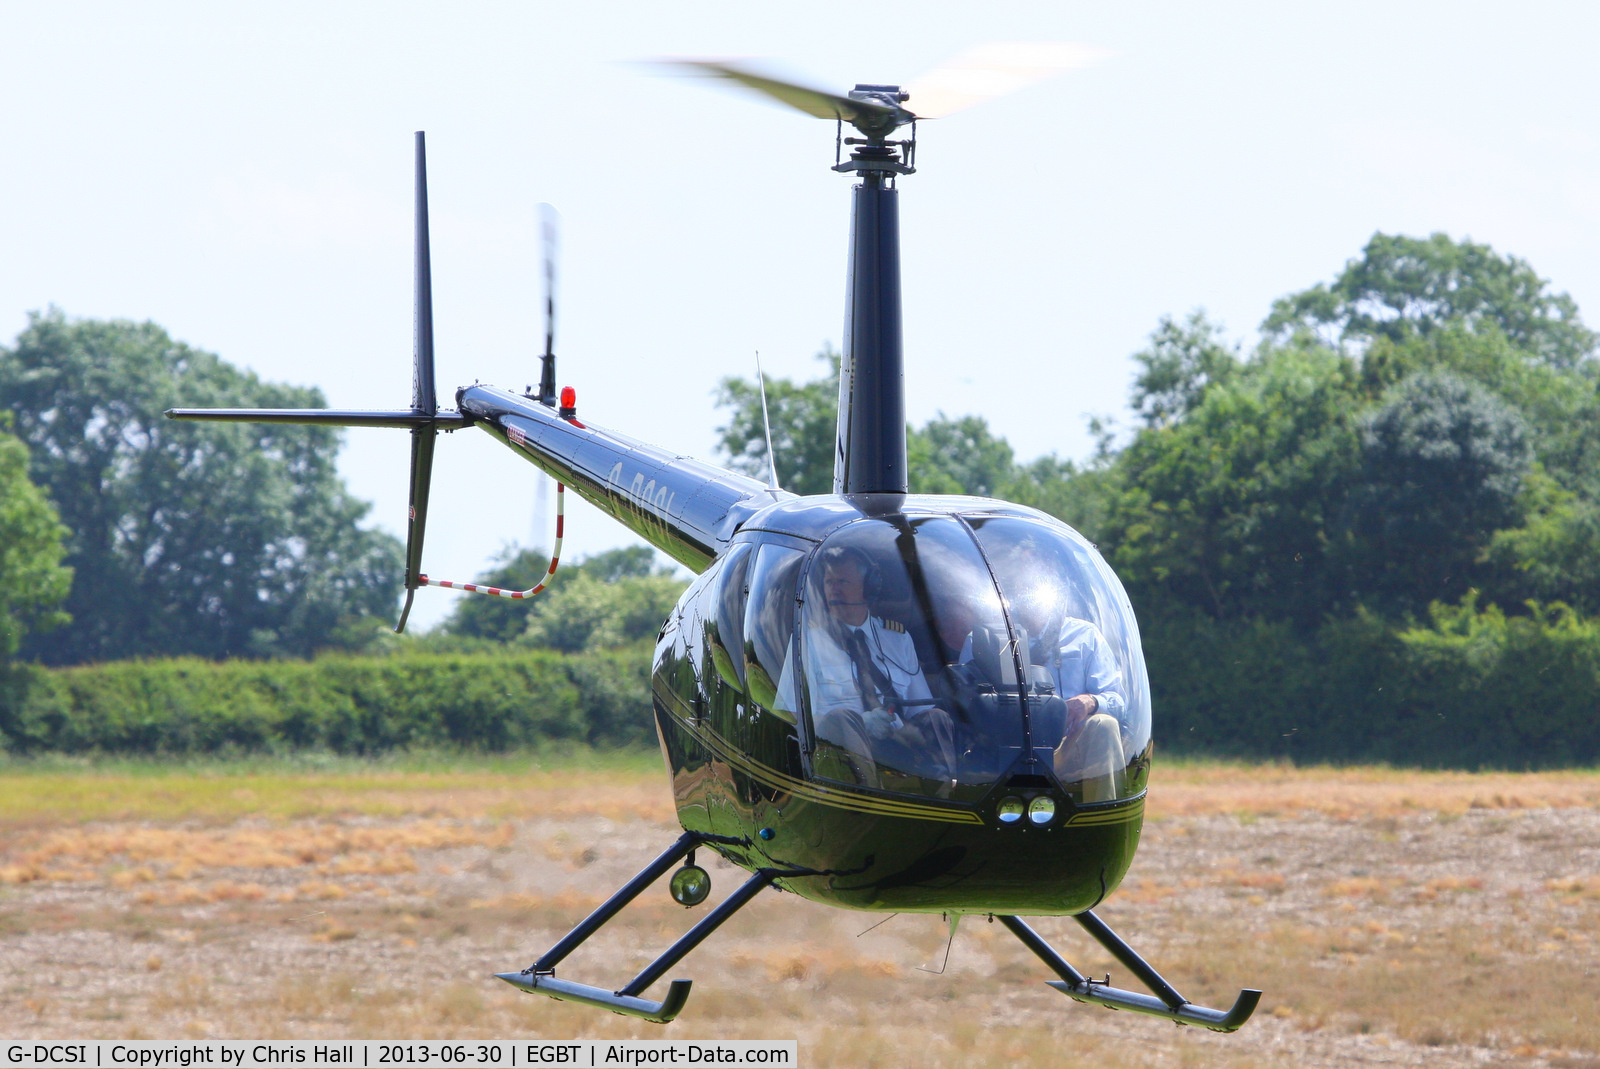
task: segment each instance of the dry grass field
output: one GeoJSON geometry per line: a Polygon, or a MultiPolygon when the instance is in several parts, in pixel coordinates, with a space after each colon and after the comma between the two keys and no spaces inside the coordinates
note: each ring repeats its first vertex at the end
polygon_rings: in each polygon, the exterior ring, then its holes
{"type": "MultiPolygon", "coordinates": [[[[216,764],[190,767],[0,765],[0,1035],[9,1038],[447,1038],[502,1037],[796,1038],[806,1066],[1202,1066],[1495,1065],[1600,1066],[1600,774],[1469,774],[1211,764],[1157,764],[1143,845],[1127,883],[1099,911],[1192,999],[1226,1005],[1241,985],[1265,989],[1261,1010],[1241,1034],[1223,1036],[1073,1003],[1045,986],[1046,970],[998,925],[965,919],[941,975],[945,931],[936,916],[881,920],[766,893],[670,974],[697,981],[684,1016],[666,1029],[518,993],[489,974],[521,967],[669,841],[676,829],[654,756],[378,765],[216,764]]],[[[563,977],[618,984],[696,918],[674,905],[654,888],[561,969],[563,977]]],[[[1065,919],[1036,923],[1082,970],[1138,986],[1065,919]]],[[[719,896],[740,874],[712,866],[719,896]]]]}

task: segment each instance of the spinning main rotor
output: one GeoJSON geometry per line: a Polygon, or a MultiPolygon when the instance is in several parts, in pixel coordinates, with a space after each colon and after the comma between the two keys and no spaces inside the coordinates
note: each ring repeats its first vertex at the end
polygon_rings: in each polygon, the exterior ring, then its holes
{"type": "Polygon", "coordinates": [[[841,125],[840,144],[853,148],[849,160],[836,160],[834,170],[852,173],[875,171],[906,175],[914,172],[916,121],[938,118],[1103,58],[1108,53],[1088,46],[1066,43],[996,43],[973,48],[904,86],[862,83],[843,95],[781,79],[745,63],[726,60],[669,60],[666,65],[686,72],[728,80],[811,116],[834,120],[841,125]],[[897,141],[889,139],[898,129],[911,125],[911,137],[897,141]],[[842,138],[842,125],[850,124],[861,137],[842,138]]]}

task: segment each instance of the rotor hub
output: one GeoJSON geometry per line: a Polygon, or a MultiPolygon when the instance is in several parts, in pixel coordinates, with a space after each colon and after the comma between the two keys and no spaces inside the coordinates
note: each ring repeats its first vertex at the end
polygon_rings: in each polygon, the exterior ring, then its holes
{"type": "Polygon", "coordinates": [[[871,111],[864,111],[851,118],[840,117],[836,142],[836,162],[832,169],[839,172],[860,174],[870,172],[905,175],[914,173],[916,116],[903,106],[911,95],[899,86],[861,83],[848,93],[848,99],[872,106],[871,111]],[[888,135],[905,125],[911,126],[911,137],[891,141],[888,135]],[[862,137],[843,137],[842,128],[846,120],[861,133],[862,137]],[[853,148],[848,159],[841,159],[843,146],[853,148]]]}

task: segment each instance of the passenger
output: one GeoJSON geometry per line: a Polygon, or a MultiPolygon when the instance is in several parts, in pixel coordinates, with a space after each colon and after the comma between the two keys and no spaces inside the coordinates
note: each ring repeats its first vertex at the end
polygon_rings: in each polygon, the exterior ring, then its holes
{"type": "Polygon", "coordinates": [[[1001,566],[1003,587],[1010,593],[1014,622],[1029,635],[1030,664],[1043,667],[1066,707],[1066,724],[1053,756],[1054,772],[1063,783],[1082,782],[1082,802],[1113,800],[1121,794],[1126,765],[1124,740],[1127,702],[1121,670],[1109,643],[1091,620],[1087,603],[1068,577],[1036,546],[1025,540],[1014,547],[1001,566]]]}
{"type": "Polygon", "coordinates": [[[975,629],[986,622],[993,626],[1000,620],[999,602],[994,596],[992,586],[985,590],[977,590],[968,585],[952,582],[932,588],[940,594],[936,604],[936,629],[941,648],[941,655],[950,666],[971,661],[971,637],[975,629]]]}
{"type": "MultiPolygon", "coordinates": [[[[879,584],[872,564],[864,553],[852,547],[836,546],[823,550],[821,591],[826,612],[810,612],[800,641],[815,736],[845,750],[855,778],[865,786],[881,787],[876,765],[941,781],[940,796],[948,796],[956,761],[951,719],[945,711],[935,707],[912,638],[900,623],[871,613],[869,598],[879,584]]],[[[780,696],[794,693],[792,668],[786,663],[778,689],[780,696]]]]}

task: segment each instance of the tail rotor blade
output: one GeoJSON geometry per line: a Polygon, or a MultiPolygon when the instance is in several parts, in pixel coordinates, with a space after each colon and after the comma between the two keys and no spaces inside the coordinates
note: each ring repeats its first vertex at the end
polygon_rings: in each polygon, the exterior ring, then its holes
{"type": "MultiPolygon", "coordinates": [[[[414,363],[413,408],[417,415],[437,416],[431,288],[431,271],[424,134],[420,130],[415,136],[414,363]]],[[[405,575],[406,599],[396,630],[403,633],[417,588],[423,584],[421,565],[431,478],[431,468],[438,429],[433,422],[412,427],[412,439],[405,575]]]]}
{"type": "Polygon", "coordinates": [[[909,95],[908,105],[919,118],[938,118],[1080,67],[1088,66],[1112,55],[1109,51],[1088,45],[1060,42],[1029,42],[1025,43],[990,43],[967,50],[939,67],[922,75],[905,87],[909,95]]]}
{"type": "Polygon", "coordinates": [[[540,204],[543,241],[545,298],[544,320],[545,348],[541,360],[542,365],[538,400],[553,408],[557,402],[554,352],[556,263],[559,238],[559,215],[550,204],[540,204]]]}

